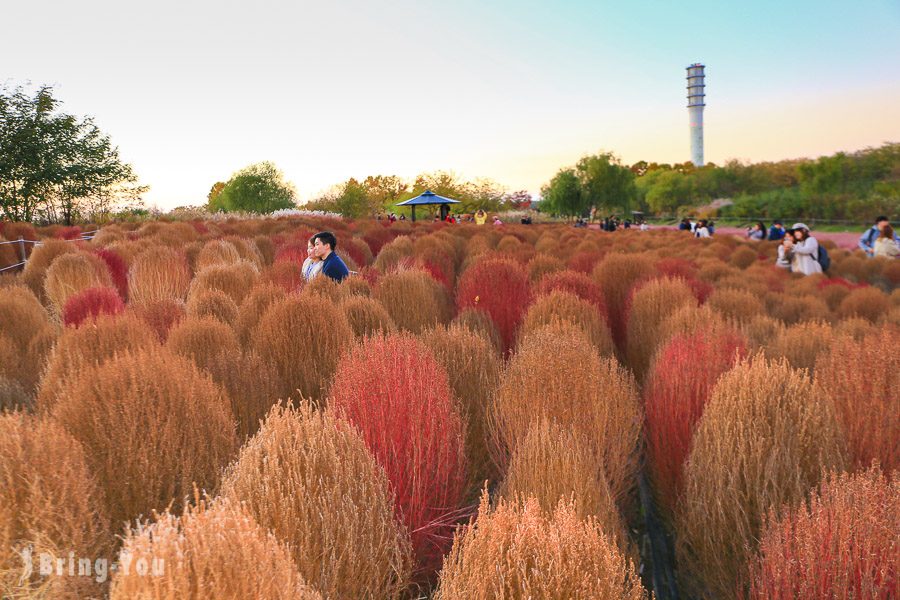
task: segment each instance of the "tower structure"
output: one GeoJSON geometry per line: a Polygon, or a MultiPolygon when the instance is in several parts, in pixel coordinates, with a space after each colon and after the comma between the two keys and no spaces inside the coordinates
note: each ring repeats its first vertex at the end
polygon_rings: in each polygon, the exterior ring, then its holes
{"type": "Polygon", "coordinates": [[[686,67],[687,73],[687,94],[690,129],[691,151],[691,160],[695,166],[700,167],[704,165],[703,113],[705,105],[705,64],[695,63],[686,67]]]}

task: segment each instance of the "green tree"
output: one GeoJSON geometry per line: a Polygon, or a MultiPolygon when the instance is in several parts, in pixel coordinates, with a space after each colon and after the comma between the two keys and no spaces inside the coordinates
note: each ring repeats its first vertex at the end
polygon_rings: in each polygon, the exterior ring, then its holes
{"type": "Polygon", "coordinates": [[[558,172],[542,190],[541,210],[552,214],[570,216],[578,216],[584,213],[586,208],[585,199],[579,178],[573,169],[563,169],[558,172]]]}
{"type": "Polygon", "coordinates": [[[137,185],[137,178],[131,166],[120,161],[118,150],[89,118],[80,119],[58,111],[60,101],[53,97],[52,86],[42,86],[31,96],[21,87],[11,90],[0,88],[0,205],[3,217],[11,220],[30,221],[37,219],[52,222],[62,221],[68,224],[83,216],[101,219],[121,202],[140,203],[140,196],[148,188],[137,185]]]}
{"type": "Polygon", "coordinates": [[[635,174],[629,167],[623,166],[617,157],[611,153],[602,153],[597,155],[583,157],[576,165],[575,171],[581,183],[582,192],[585,197],[585,203],[588,210],[592,207],[614,209],[620,208],[625,211],[629,210],[632,202],[636,197],[635,174]]]}
{"type": "Polygon", "coordinates": [[[218,205],[218,198],[222,191],[225,187],[226,183],[219,181],[212,186],[208,195],[208,201],[207,206],[211,208],[214,207],[216,208],[213,212],[223,209],[218,205]]]}
{"type": "Polygon", "coordinates": [[[246,167],[233,175],[218,194],[211,198],[208,205],[209,211],[244,211],[258,213],[269,213],[277,210],[295,207],[295,191],[292,185],[284,180],[282,172],[271,162],[261,162],[246,167]]]}
{"type": "Polygon", "coordinates": [[[646,197],[647,204],[651,211],[658,214],[674,214],[679,207],[691,204],[693,189],[691,176],[677,171],[671,171],[660,171],[653,184],[647,192],[646,197]]]}

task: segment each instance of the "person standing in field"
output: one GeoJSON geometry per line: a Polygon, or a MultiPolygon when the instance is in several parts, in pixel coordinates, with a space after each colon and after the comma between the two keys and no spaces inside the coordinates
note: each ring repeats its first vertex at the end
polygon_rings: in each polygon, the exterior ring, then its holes
{"type": "Polygon", "coordinates": [[[776,220],[769,229],[768,238],[769,241],[778,241],[782,240],[785,236],[785,230],[781,221],[776,220]]]}
{"type": "Polygon", "coordinates": [[[765,225],[761,222],[759,222],[750,228],[749,227],[747,232],[748,238],[752,240],[761,241],[766,239],[766,230],[765,225]]]}
{"type": "Polygon", "coordinates": [[[314,238],[309,238],[307,246],[307,258],[305,259],[301,269],[304,280],[309,282],[321,273],[323,266],[323,262],[316,254],[314,243],[314,238]]]}
{"type": "Polygon", "coordinates": [[[485,225],[487,218],[487,214],[483,209],[479,209],[475,214],[475,223],[478,225],[485,225]]]}
{"type": "Polygon", "coordinates": [[[314,243],[315,254],[322,262],[321,273],[338,282],[346,278],[349,274],[349,270],[344,262],[335,252],[337,241],[333,233],[328,231],[318,233],[313,237],[314,243]]]}
{"type": "Polygon", "coordinates": [[[694,233],[695,237],[700,238],[710,238],[710,232],[707,226],[707,220],[700,220],[697,224],[695,228],[694,233]]]}
{"type": "Polygon", "coordinates": [[[875,257],[896,258],[900,255],[900,248],[896,239],[896,235],[892,227],[887,223],[881,230],[879,237],[875,240],[873,254],[875,257]]]}

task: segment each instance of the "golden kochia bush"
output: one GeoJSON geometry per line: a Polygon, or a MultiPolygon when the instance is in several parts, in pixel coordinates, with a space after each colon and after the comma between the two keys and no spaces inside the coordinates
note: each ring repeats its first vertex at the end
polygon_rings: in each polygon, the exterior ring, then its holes
{"type": "Polygon", "coordinates": [[[58,397],[71,391],[72,384],[89,368],[102,363],[116,355],[129,351],[154,347],[158,345],[156,336],[147,324],[133,315],[124,314],[114,316],[104,315],[92,322],[81,327],[64,329],[50,355],[37,397],[37,409],[45,413],[50,411],[55,404],[58,397]]]}
{"type": "Polygon", "coordinates": [[[107,558],[112,547],[113,537],[103,505],[100,491],[87,465],[83,448],[57,424],[17,414],[0,415],[0,591],[4,598],[79,598],[102,595],[102,588],[93,577],[40,576],[37,564],[42,553],[67,559],[70,551],[79,557],[107,558]],[[24,565],[20,552],[30,547],[35,565],[32,577],[22,581],[24,565]]]}
{"type": "Polygon", "coordinates": [[[263,528],[239,504],[217,499],[212,505],[188,508],[180,518],[167,512],[158,516],[155,522],[131,530],[125,539],[119,560],[120,567],[114,579],[110,596],[112,600],[161,600],[213,598],[224,600],[321,600],[321,595],[306,584],[291,557],[289,549],[263,528]],[[145,573],[138,570],[139,564],[147,565],[145,573]]]}
{"type": "Polygon", "coordinates": [[[518,444],[511,458],[508,470],[499,490],[500,495],[510,501],[533,497],[549,515],[556,508],[560,500],[573,500],[576,511],[580,517],[593,516],[607,536],[616,541],[620,548],[627,548],[626,530],[609,488],[603,469],[597,462],[589,444],[579,432],[565,429],[545,419],[532,423],[523,441],[518,444]]]}
{"type": "Polygon", "coordinates": [[[444,563],[435,600],[491,600],[501,598],[529,598],[535,600],[553,600],[562,598],[580,600],[605,598],[627,600],[647,599],[634,566],[622,554],[593,518],[581,519],[574,505],[561,502],[552,514],[547,514],[534,498],[521,502],[509,502],[502,499],[491,509],[485,492],[476,519],[455,536],[452,550],[444,563]]]}
{"type": "Polygon", "coordinates": [[[47,271],[44,282],[45,294],[56,315],[61,315],[68,299],[79,292],[94,287],[113,287],[113,282],[106,264],[97,256],[82,252],[63,255],[54,260],[47,271]]]}
{"type": "Polygon", "coordinates": [[[841,301],[837,313],[844,318],[856,316],[865,318],[872,322],[877,322],[889,310],[891,305],[890,298],[882,291],[873,287],[865,287],[853,290],[841,301]]]}
{"type": "Polygon", "coordinates": [[[765,349],[766,356],[773,359],[784,357],[795,368],[807,369],[811,373],[815,366],[818,356],[829,349],[835,342],[836,336],[833,329],[827,322],[805,322],[796,324],[781,331],[777,336],[770,340],[765,349]]]}
{"type": "Polygon", "coordinates": [[[846,434],[851,460],[855,468],[865,469],[876,459],[887,473],[900,467],[900,356],[897,350],[897,341],[900,331],[899,327],[887,327],[882,331],[870,334],[858,341],[846,338],[837,340],[819,356],[816,366],[816,380],[833,403],[838,419],[846,434]]]}
{"type": "Polygon", "coordinates": [[[0,374],[18,383],[28,395],[33,394],[43,370],[47,350],[55,340],[57,328],[50,323],[48,314],[35,295],[27,288],[23,286],[0,287],[0,355],[0,374]]]}
{"type": "Polygon", "coordinates": [[[140,304],[131,304],[127,310],[149,325],[156,335],[160,342],[165,342],[171,329],[186,316],[186,309],[184,303],[179,300],[161,300],[140,304]]]}
{"type": "MultiPolygon", "coordinates": [[[[190,317],[182,321],[171,330],[166,343],[166,347],[178,355],[190,359],[200,368],[208,371],[212,363],[221,355],[240,355],[241,351],[234,330],[227,325],[209,316],[200,318],[190,317]]],[[[246,375],[253,376],[251,371],[246,375]]]]}
{"type": "Polygon", "coordinates": [[[770,362],[758,355],[751,359],[742,361],[718,380],[697,427],[684,471],[684,498],[676,516],[677,552],[683,584],[688,592],[699,597],[730,598],[746,582],[748,558],[759,536],[764,516],[770,511],[780,511],[784,505],[797,505],[818,483],[824,470],[843,467],[845,460],[844,439],[828,400],[803,371],[792,369],[786,361],[770,362]]]}
{"type": "Polygon", "coordinates": [[[446,324],[452,317],[452,306],[445,288],[424,271],[413,269],[389,273],[381,277],[373,295],[385,308],[396,324],[401,329],[416,333],[439,324],[446,324]]]}
{"type": "Polygon", "coordinates": [[[195,271],[199,272],[208,267],[216,265],[228,265],[235,264],[241,261],[242,257],[235,245],[228,241],[222,240],[211,240],[204,245],[197,256],[194,266],[195,271]]]}
{"type": "Polygon", "coordinates": [[[299,570],[307,581],[329,598],[399,598],[409,582],[411,563],[408,534],[394,516],[393,499],[386,476],[357,432],[347,423],[302,401],[297,408],[280,405],[273,407],[257,434],[244,445],[237,461],[228,468],[223,484],[222,495],[243,504],[261,526],[270,530],[289,547],[299,570]]]}
{"type": "Polygon", "coordinates": [[[374,299],[362,296],[351,296],[338,303],[356,337],[360,337],[391,333],[396,330],[396,325],[384,307],[374,299]]]}
{"type": "Polygon", "coordinates": [[[525,438],[532,422],[545,418],[563,427],[578,431],[591,446],[603,468],[614,497],[619,502],[623,501],[632,483],[637,466],[636,455],[642,420],[635,383],[632,376],[612,358],[601,358],[587,338],[571,325],[551,325],[534,332],[523,339],[503,374],[489,414],[494,455],[501,467],[505,467],[517,444],[525,438]]]}
{"type": "Polygon", "coordinates": [[[221,291],[212,289],[198,289],[189,295],[186,307],[187,315],[195,317],[212,317],[230,326],[234,325],[238,317],[238,306],[227,294],[221,291]]]}
{"type": "Polygon", "coordinates": [[[138,254],[131,265],[128,273],[129,291],[129,302],[136,304],[142,304],[165,300],[174,300],[185,301],[191,281],[191,275],[186,259],[183,254],[174,249],[163,246],[154,246],[138,254]]]}
{"type": "Polygon", "coordinates": [[[493,394],[499,382],[501,362],[497,349],[485,338],[459,324],[448,326],[440,326],[422,333],[420,339],[432,352],[440,365],[444,367],[448,377],[448,381],[459,404],[466,423],[466,453],[469,460],[470,478],[475,484],[474,489],[479,489],[485,480],[495,476],[487,444],[488,435],[487,414],[493,394]]]}
{"type": "Polygon", "coordinates": [[[723,315],[741,321],[746,321],[757,315],[765,314],[766,308],[762,298],[758,295],[749,291],[725,287],[714,290],[707,299],[707,304],[723,315]]]}
{"type": "Polygon", "coordinates": [[[258,283],[249,293],[239,308],[237,320],[234,325],[242,347],[247,347],[250,343],[254,331],[261,317],[272,304],[286,296],[284,289],[276,285],[268,283],[258,283]]]}
{"type": "Polygon", "coordinates": [[[817,295],[798,295],[790,293],[771,293],[766,296],[769,312],[774,317],[789,325],[807,321],[819,320],[826,321],[831,319],[831,313],[826,302],[817,295]]]}
{"type": "Polygon", "coordinates": [[[779,520],[769,519],[763,531],[760,542],[760,555],[752,560],[750,597],[759,600],[781,599],[860,598],[887,600],[897,597],[900,560],[897,544],[900,533],[900,479],[895,472],[886,478],[877,467],[856,475],[832,474],[808,503],[791,510],[779,520]]]}
{"type": "Polygon", "coordinates": [[[651,256],[643,254],[610,253],[594,268],[592,275],[602,290],[606,303],[610,326],[617,344],[624,345],[626,330],[625,311],[628,298],[633,286],[641,280],[652,277],[655,273],[654,262],[651,256]]]}
{"type": "Polygon", "coordinates": [[[252,339],[253,350],[266,362],[273,366],[280,380],[279,391],[282,397],[295,396],[297,390],[306,399],[324,399],[324,390],[330,382],[341,354],[353,340],[353,332],[339,308],[317,297],[288,296],[272,304],[260,320],[252,339]]]}
{"type": "Polygon", "coordinates": [[[523,337],[540,328],[555,322],[568,322],[581,329],[591,341],[601,356],[615,356],[616,350],[610,330],[603,315],[595,305],[567,291],[554,290],[538,297],[528,310],[518,331],[519,337],[523,337]]]}
{"type": "Polygon", "coordinates": [[[57,258],[65,254],[76,253],[77,249],[72,243],[61,240],[52,239],[43,241],[41,245],[35,246],[29,257],[22,274],[22,278],[24,282],[42,302],[46,301],[44,286],[45,277],[48,269],[57,258]]]}
{"type": "Polygon", "coordinates": [[[453,325],[459,325],[479,335],[489,341],[499,355],[502,351],[502,340],[495,324],[488,314],[483,311],[471,308],[467,308],[459,312],[452,322],[453,325]]]}
{"type": "Polygon", "coordinates": [[[666,318],[683,306],[695,306],[697,302],[692,290],[683,280],[665,278],[650,281],[636,289],[630,299],[627,312],[627,354],[628,362],[639,381],[643,379],[659,343],[657,332],[666,318]]]}
{"type": "Polygon", "coordinates": [[[192,282],[190,288],[192,293],[203,290],[217,290],[226,294],[239,306],[249,293],[258,276],[258,268],[253,264],[243,260],[236,263],[225,265],[221,264],[209,266],[198,272],[192,282]]]}
{"type": "Polygon", "coordinates": [[[195,486],[213,492],[218,485],[220,469],[233,457],[237,444],[234,421],[225,392],[188,360],[160,347],[119,355],[99,365],[86,365],[77,378],[61,394],[52,412],[52,417],[85,447],[88,463],[103,488],[107,507],[114,526],[154,510],[164,510],[172,501],[176,511],[195,486]]]}

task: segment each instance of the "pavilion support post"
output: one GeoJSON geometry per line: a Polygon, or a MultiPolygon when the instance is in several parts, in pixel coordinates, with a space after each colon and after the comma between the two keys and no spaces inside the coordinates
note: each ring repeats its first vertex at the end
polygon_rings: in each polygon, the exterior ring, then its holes
{"type": "Polygon", "coordinates": [[[411,207],[411,218],[412,222],[415,222],[416,220],[416,207],[417,206],[413,205],[411,207]]]}

